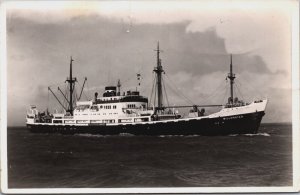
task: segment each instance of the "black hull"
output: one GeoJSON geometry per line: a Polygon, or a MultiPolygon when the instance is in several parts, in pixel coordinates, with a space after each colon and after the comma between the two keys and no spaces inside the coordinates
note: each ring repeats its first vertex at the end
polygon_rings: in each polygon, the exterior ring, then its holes
{"type": "Polygon", "coordinates": [[[210,118],[204,118],[200,120],[193,119],[186,121],[182,121],[160,122],[152,124],[133,124],[110,126],[101,125],[77,126],[73,125],[61,124],[52,125],[42,124],[27,124],[28,129],[32,132],[37,133],[51,133],[74,134],[89,134],[112,135],[116,135],[120,134],[125,133],[136,135],[198,135],[213,136],[218,135],[241,134],[253,134],[257,133],[259,127],[263,116],[264,116],[264,112],[257,112],[253,113],[247,114],[228,116],[226,117],[210,118]]]}

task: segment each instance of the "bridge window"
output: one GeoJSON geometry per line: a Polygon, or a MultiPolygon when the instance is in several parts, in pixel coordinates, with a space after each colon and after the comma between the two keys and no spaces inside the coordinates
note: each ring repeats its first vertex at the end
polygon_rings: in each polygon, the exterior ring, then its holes
{"type": "Polygon", "coordinates": [[[104,106],[105,109],[111,109],[111,105],[106,105],[108,106],[104,106]]]}
{"type": "Polygon", "coordinates": [[[137,106],[134,104],[128,104],[128,108],[135,108],[137,106]]]}

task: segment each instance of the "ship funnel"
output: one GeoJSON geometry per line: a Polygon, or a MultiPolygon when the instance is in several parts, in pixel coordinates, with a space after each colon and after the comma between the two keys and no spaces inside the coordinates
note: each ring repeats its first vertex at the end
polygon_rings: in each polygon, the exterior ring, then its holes
{"type": "Polygon", "coordinates": [[[95,103],[97,100],[98,94],[99,93],[95,92],[95,103]]]}

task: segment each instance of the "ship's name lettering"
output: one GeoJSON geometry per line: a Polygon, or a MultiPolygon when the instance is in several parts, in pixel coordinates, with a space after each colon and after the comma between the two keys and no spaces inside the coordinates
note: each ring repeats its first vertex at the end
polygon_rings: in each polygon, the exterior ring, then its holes
{"type": "Polygon", "coordinates": [[[243,116],[241,115],[240,116],[236,116],[228,117],[223,118],[223,120],[229,120],[243,118],[243,116]]]}

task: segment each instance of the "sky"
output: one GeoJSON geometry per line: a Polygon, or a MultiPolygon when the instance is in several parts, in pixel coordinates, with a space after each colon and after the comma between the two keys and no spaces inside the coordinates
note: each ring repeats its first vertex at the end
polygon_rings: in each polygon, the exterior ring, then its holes
{"type": "Polygon", "coordinates": [[[32,105],[36,105],[42,111],[49,107],[50,111],[59,106],[48,91],[48,85],[59,96],[56,86],[64,87],[69,70],[70,55],[74,58],[73,67],[73,73],[78,79],[78,94],[84,78],[88,78],[83,98],[92,98],[95,92],[102,94],[105,85],[116,85],[117,79],[121,80],[123,91],[134,90],[137,85],[136,74],[140,73],[143,77],[139,89],[143,95],[150,96],[153,82],[153,69],[156,64],[156,55],[155,51],[158,41],[163,52],[161,54],[162,64],[165,71],[164,81],[170,105],[202,104],[216,104],[225,103],[229,95],[229,82],[225,80],[229,69],[231,53],[233,57],[233,70],[236,75],[235,90],[235,95],[248,102],[261,98],[268,98],[269,100],[263,122],[291,122],[291,10],[296,1],[272,1],[126,1],[120,1],[50,2],[42,1],[33,3],[29,1],[19,2],[13,1],[6,4],[7,51],[7,85],[8,107],[8,126],[25,125],[26,110],[32,105]]]}

